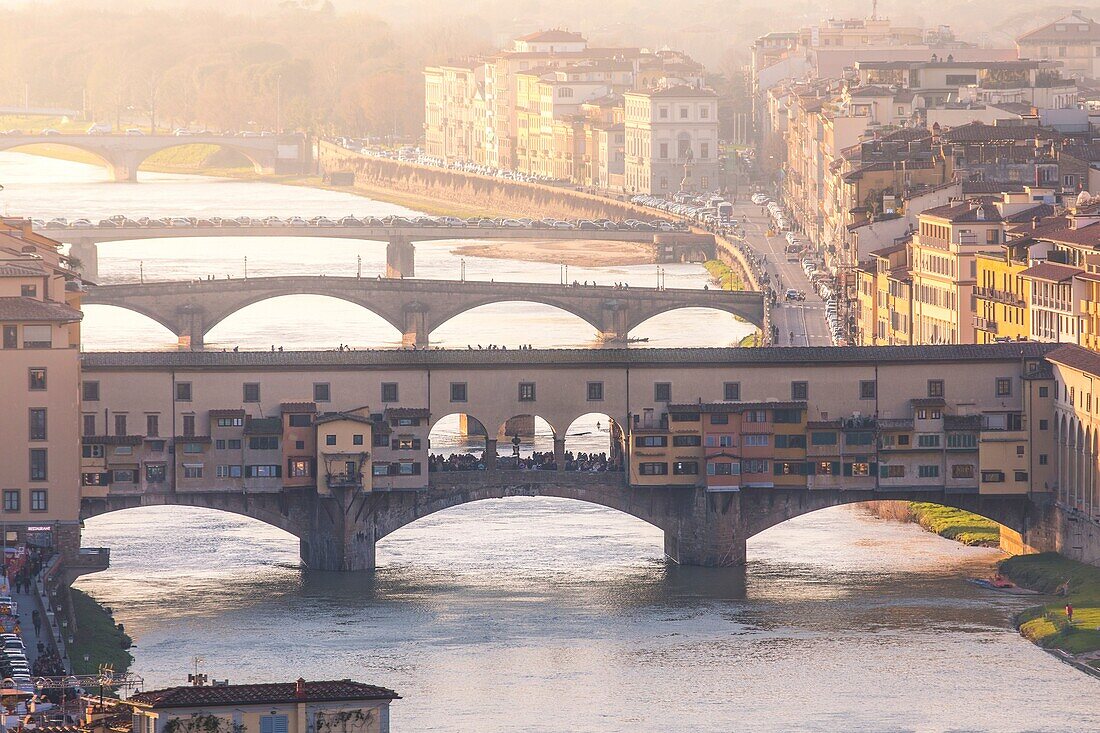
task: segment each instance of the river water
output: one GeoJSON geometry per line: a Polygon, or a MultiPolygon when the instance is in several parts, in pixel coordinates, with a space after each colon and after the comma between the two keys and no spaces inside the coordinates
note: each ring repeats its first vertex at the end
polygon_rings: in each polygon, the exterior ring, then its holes
{"type": "MultiPolygon", "coordinates": [[[[816,731],[1100,731],[1097,684],[1018,637],[1010,617],[1028,602],[979,589],[965,578],[989,573],[998,552],[960,546],[911,527],[877,520],[850,509],[825,510],[785,523],[750,540],[746,570],[683,569],[663,563],[661,532],[626,515],[570,501],[532,498],[487,501],[448,510],[402,529],[379,544],[379,570],[373,574],[302,573],[294,537],[259,522],[217,512],[177,508],[137,509],[89,520],[84,544],[112,547],[112,568],[77,584],[112,609],[136,640],[134,668],[151,687],[184,682],[195,655],[211,677],[239,682],[295,678],[353,678],[393,687],[405,697],[393,706],[393,730],[505,732],[816,731]]],[[[0,208],[31,216],[270,214],[332,215],[390,213],[398,208],[335,192],[144,173],[138,185],[111,184],[93,167],[0,153],[0,208]]],[[[127,242],[101,248],[103,280],[129,278],[143,261],[147,277],[185,277],[229,271],[247,248],[250,272],[349,272],[361,254],[364,273],[381,270],[381,245],[310,241],[305,252],[294,242],[127,242]]],[[[389,327],[329,299],[259,304],[220,325],[211,341],[243,348],[361,346],[394,344],[389,327]]],[[[546,308],[508,305],[483,309],[442,327],[445,343],[466,345],[475,327],[484,342],[590,346],[588,327],[546,308]]],[[[89,348],[172,348],[172,337],[139,317],[90,307],[84,334],[89,348]]],[[[744,327],[722,315],[706,328],[680,312],[642,326],[657,345],[731,343],[744,327]]],[[[557,266],[466,258],[467,277],[558,281],[557,266]]],[[[459,262],[448,244],[418,247],[418,275],[455,278],[459,262]]],[[[570,278],[649,284],[653,267],[570,270],[570,278]]],[[[698,266],[669,267],[669,285],[700,286],[706,279],[698,266]]],[[[599,434],[587,424],[571,428],[574,449],[599,448],[599,434]]]]}

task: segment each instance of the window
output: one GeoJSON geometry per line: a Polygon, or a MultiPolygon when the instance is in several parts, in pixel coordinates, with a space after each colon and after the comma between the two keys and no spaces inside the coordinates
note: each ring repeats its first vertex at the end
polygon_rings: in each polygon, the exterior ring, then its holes
{"type": "Polygon", "coordinates": [[[711,476],[719,476],[740,475],[740,464],[736,462],[709,462],[707,468],[707,474],[711,476]]]}
{"type": "Polygon", "coordinates": [[[390,463],[372,463],[372,476],[386,476],[390,475],[390,463]]]}
{"type": "Polygon", "coordinates": [[[18,349],[18,334],[17,327],[13,325],[5,325],[3,328],[3,347],[6,349],[18,349]]]}
{"type": "Polygon", "coordinates": [[[1048,465],[1048,455],[1046,454],[1040,454],[1039,457],[1039,464],[1042,465],[1048,465]]]}
{"type": "Polygon", "coordinates": [[[944,380],[928,380],[928,398],[944,398],[944,380]]]}
{"type": "Polygon", "coordinates": [[[741,471],[745,474],[762,474],[768,472],[768,461],[761,459],[746,459],[741,461],[741,471]]]}
{"type": "Polygon", "coordinates": [[[670,422],[700,422],[700,413],[696,412],[675,412],[673,413],[669,413],[669,418],[670,422]]]}
{"type": "Polygon", "coordinates": [[[777,476],[798,475],[806,475],[806,464],[801,461],[777,461],[773,463],[773,474],[777,476]]]}
{"type": "Polygon", "coordinates": [[[184,402],[188,402],[192,400],[192,386],[190,382],[177,382],[175,390],[176,401],[184,402]]]}
{"type": "Polygon", "coordinates": [[[1016,470],[1014,473],[1014,480],[1017,482],[1027,482],[1029,477],[1027,471],[1020,470],[1016,470]]]}
{"type": "Polygon", "coordinates": [[[910,436],[907,434],[901,434],[897,436],[897,446],[910,446],[910,436]]]}
{"type": "Polygon", "coordinates": [[[183,453],[188,454],[195,454],[202,453],[203,449],[201,443],[190,442],[183,444],[183,453]]]}
{"type": "Polygon", "coordinates": [[[880,465],[880,478],[905,478],[905,465],[880,465]]]}
{"type": "Polygon", "coordinates": [[[35,285],[29,284],[21,285],[21,296],[26,297],[35,298],[37,295],[37,289],[35,285]]]}
{"type": "Polygon", "coordinates": [[[938,478],[940,474],[939,467],[938,465],[922,465],[918,467],[918,478],[938,478]]]}
{"type": "Polygon", "coordinates": [[[259,733],[288,733],[288,715],[260,715],[260,729],[259,733]]]}
{"type": "Polygon", "coordinates": [[[84,414],[82,417],[82,436],[94,436],[96,433],[96,414],[84,414]]]}
{"type": "Polygon", "coordinates": [[[673,463],[673,475],[698,475],[698,463],[695,461],[682,461],[673,463]]]}
{"type": "Polygon", "coordinates": [[[765,410],[749,410],[744,412],[742,418],[744,423],[763,423],[767,422],[767,414],[765,410]]]}
{"type": "Polygon", "coordinates": [[[643,448],[644,447],[663,447],[667,446],[667,436],[659,435],[644,435],[635,437],[635,447],[643,448]]]}
{"type": "Polygon", "coordinates": [[[111,472],[111,483],[129,483],[131,484],[136,482],[136,472],[132,469],[116,469],[111,472]]]}
{"type": "Polygon", "coordinates": [[[659,144],[659,159],[664,160],[668,158],[668,142],[663,142],[659,144]]]}
{"type": "Polygon", "coordinates": [[[295,449],[298,450],[304,450],[305,448],[305,441],[297,440],[295,442],[295,449]]]}
{"type": "Polygon", "coordinates": [[[246,467],[246,478],[275,478],[281,476],[281,465],[250,465],[246,467]]]}
{"type": "Polygon", "coordinates": [[[851,446],[868,446],[873,444],[874,440],[873,432],[867,431],[858,431],[860,432],[845,433],[845,444],[851,446]]]}
{"type": "MultiPolygon", "coordinates": [[[[166,443],[166,441],[162,440],[149,440],[147,442],[148,450],[151,452],[164,452],[166,443]]],[[[229,446],[232,448],[232,444],[229,446]]]]}
{"type": "Polygon", "coordinates": [[[279,436],[253,436],[249,438],[249,449],[254,450],[277,450],[279,447],[279,436]]]}
{"type": "Polygon", "coordinates": [[[1049,395],[1049,388],[1046,386],[1040,386],[1038,389],[1038,393],[1040,398],[1047,398],[1049,395]]]}
{"type": "Polygon", "coordinates": [[[709,142],[700,142],[700,158],[705,159],[709,158],[709,142]]]}
{"type": "Polygon", "coordinates": [[[156,414],[148,414],[146,417],[146,437],[159,437],[159,416],[156,414]]]}
{"type": "Polygon", "coordinates": [[[45,408],[31,408],[29,411],[29,440],[47,440],[47,412],[45,408]]]}
{"type": "Polygon", "coordinates": [[[977,436],[972,433],[948,433],[946,441],[947,448],[977,448],[977,436]]]}
{"type": "Polygon", "coordinates": [[[325,437],[325,442],[327,446],[337,446],[337,436],[334,434],[327,434],[325,437]]]}
{"type": "Polygon", "coordinates": [[[240,478],[242,475],[242,467],[239,465],[235,465],[231,464],[227,465],[223,464],[216,467],[216,476],[219,478],[240,478]]]}
{"type": "Polygon", "coordinates": [[[971,464],[956,464],[952,466],[952,479],[972,479],[974,476],[974,466],[971,464]]]}
{"type": "Polygon", "coordinates": [[[216,439],[215,442],[215,448],[218,450],[224,450],[226,447],[226,441],[223,439],[216,439]]]}
{"type": "Polygon", "coordinates": [[[21,509],[21,492],[17,489],[7,489],[3,491],[3,512],[19,512],[21,509]]]}
{"type": "Polygon", "coordinates": [[[981,471],[981,481],[984,483],[1000,483],[1004,482],[1004,471],[989,470],[991,471],[981,471]]]}
{"type": "Polygon", "coordinates": [[[837,433],[833,431],[815,431],[811,433],[811,444],[815,446],[832,445],[837,445],[837,433]]]}
{"type": "Polygon", "coordinates": [[[48,495],[47,490],[41,489],[35,489],[30,491],[30,510],[34,512],[44,512],[48,510],[48,495]]]}
{"type": "Polygon", "coordinates": [[[398,402],[399,400],[398,384],[391,382],[381,383],[381,401],[385,403],[388,402],[398,402]]]}
{"type": "Polygon", "coordinates": [[[183,436],[195,436],[195,414],[182,415],[183,427],[183,436]]]}
{"type": "Polygon", "coordinates": [[[723,386],[723,399],[726,401],[740,401],[740,382],[726,382],[723,386]]]}
{"type": "Polygon", "coordinates": [[[23,325],[23,348],[50,348],[52,345],[52,326],[48,325],[23,325]]]}
{"type": "Polygon", "coordinates": [[[733,435],[720,435],[719,438],[719,447],[728,448],[734,447],[733,439],[733,435]]]}
{"type": "Polygon", "coordinates": [[[700,114],[700,119],[709,119],[709,107],[706,105],[701,105],[699,110],[700,114]]]}
{"type": "Polygon", "coordinates": [[[1044,419],[1040,419],[1038,424],[1040,431],[1045,431],[1049,429],[1049,424],[1048,420],[1044,419]]]}
{"type": "Polygon", "coordinates": [[[808,400],[808,382],[802,381],[793,381],[791,384],[791,400],[808,400]]]}
{"type": "Polygon", "coordinates": [[[521,382],[518,386],[518,401],[535,401],[536,397],[536,385],[532,382],[521,382]]]}
{"type": "Polygon", "coordinates": [[[672,398],[671,391],[671,383],[664,382],[654,383],[654,402],[670,402],[672,398]]]}
{"type": "Polygon", "coordinates": [[[466,402],[468,398],[468,390],[467,383],[463,382],[452,382],[450,385],[450,402],[466,402]]]}
{"type": "Polygon", "coordinates": [[[777,434],[775,437],[775,447],[781,449],[806,449],[806,437],[803,435],[797,435],[777,434]]]}
{"type": "Polygon", "coordinates": [[[127,414],[123,413],[116,413],[114,416],[114,431],[116,436],[127,436],[127,414]]]}
{"type": "Polygon", "coordinates": [[[307,478],[311,476],[311,461],[307,458],[292,458],[288,460],[288,476],[295,478],[307,478]]]}
{"type": "Polygon", "coordinates": [[[219,427],[239,427],[243,426],[243,418],[237,417],[231,417],[229,418],[223,417],[217,419],[216,425],[219,427]]]}
{"type": "Polygon", "coordinates": [[[863,380],[865,381],[860,381],[859,390],[860,399],[875,399],[877,395],[877,386],[875,381],[871,380],[863,380]]]}
{"type": "Polygon", "coordinates": [[[184,479],[201,479],[203,475],[203,464],[184,464],[184,479]]]}
{"type": "Polygon", "coordinates": [[[84,381],[82,384],[82,400],[88,402],[99,401],[100,397],[99,381],[84,381]]]}
{"type": "Polygon", "coordinates": [[[646,476],[663,475],[667,475],[668,471],[668,464],[661,462],[643,462],[639,464],[639,475],[646,476]]]}
{"type": "Polygon", "coordinates": [[[679,119],[688,119],[688,112],[689,112],[687,107],[679,107],[679,119]]]}
{"type": "Polygon", "coordinates": [[[870,475],[870,463],[866,462],[854,462],[849,465],[849,472],[852,477],[866,477],[870,475]]]}
{"type": "Polygon", "coordinates": [[[767,447],[769,444],[769,436],[766,434],[747,434],[743,436],[743,445],[746,447],[767,447]]]}
{"type": "Polygon", "coordinates": [[[30,449],[29,458],[29,479],[32,481],[44,481],[48,480],[48,464],[47,449],[43,448],[30,449]]]}
{"type": "Polygon", "coordinates": [[[31,367],[28,372],[28,388],[34,391],[38,391],[47,389],[47,372],[46,368],[38,367],[31,367]]]}
{"type": "Polygon", "coordinates": [[[352,444],[356,446],[360,446],[364,445],[364,438],[363,434],[354,434],[353,437],[352,444]]]}
{"type": "Polygon", "coordinates": [[[604,398],[604,387],[603,382],[587,382],[587,401],[602,401],[604,398]]]}
{"type": "Polygon", "coordinates": [[[256,403],[260,402],[260,383],[243,383],[243,402],[248,403],[256,403]]]}
{"type": "Polygon", "coordinates": [[[313,383],[313,402],[329,402],[331,397],[330,383],[313,383]]]}
{"type": "Polygon", "coordinates": [[[289,414],[288,423],[290,427],[309,427],[312,423],[312,417],[307,413],[297,413],[293,414],[289,414]]]}
{"type": "Polygon", "coordinates": [[[773,422],[787,424],[792,424],[801,422],[802,409],[794,408],[788,408],[786,409],[777,409],[773,410],[773,422]]]}
{"type": "Polygon", "coordinates": [[[673,447],[696,447],[701,445],[701,436],[695,435],[675,435],[673,438],[673,447]]]}
{"type": "Polygon", "coordinates": [[[228,448],[231,450],[240,450],[242,447],[242,443],[241,439],[228,439],[228,448]]]}
{"type": "Polygon", "coordinates": [[[1012,390],[1012,380],[1009,378],[997,378],[995,384],[995,394],[999,397],[1004,397],[1011,396],[1012,390]]]}
{"type": "Polygon", "coordinates": [[[917,445],[923,448],[934,448],[940,446],[940,436],[937,434],[923,434],[917,436],[918,440],[917,445]]]}
{"type": "Polygon", "coordinates": [[[709,416],[710,425],[727,425],[729,422],[729,413],[714,413],[709,416]]]}
{"type": "Polygon", "coordinates": [[[421,465],[419,462],[404,461],[397,463],[398,475],[419,475],[421,472],[421,465]]]}
{"type": "Polygon", "coordinates": [[[114,451],[114,455],[119,456],[128,456],[133,454],[133,446],[129,445],[121,445],[115,447],[114,451]]]}

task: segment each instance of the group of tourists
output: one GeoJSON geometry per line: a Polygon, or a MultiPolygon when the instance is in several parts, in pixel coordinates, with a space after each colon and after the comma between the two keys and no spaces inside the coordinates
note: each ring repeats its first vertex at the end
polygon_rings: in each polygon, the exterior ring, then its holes
{"type": "MultiPolygon", "coordinates": [[[[622,461],[609,459],[607,452],[594,453],[566,451],[565,456],[565,471],[599,472],[622,471],[622,461]]],[[[429,472],[477,471],[485,470],[486,466],[483,454],[469,453],[453,453],[449,455],[429,454],[428,465],[429,472]]],[[[498,467],[505,470],[557,470],[557,463],[553,451],[539,452],[537,451],[528,456],[499,456],[497,460],[498,467]]]]}

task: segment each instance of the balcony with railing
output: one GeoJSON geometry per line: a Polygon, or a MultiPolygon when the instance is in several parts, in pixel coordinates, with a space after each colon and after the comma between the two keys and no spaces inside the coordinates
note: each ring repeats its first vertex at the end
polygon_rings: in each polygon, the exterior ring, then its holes
{"type": "Polygon", "coordinates": [[[356,473],[340,473],[326,474],[325,478],[327,487],[331,489],[334,488],[363,488],[363,475],[360,471],[356,473]]]}
{"type": "Polygon", "coordinates": [[[978,316],[973,316],[973,325],[978,330],[989,332],[995,334],[998,332],[998,322],[978,316]]]}
{"type": "Polygon", "coordinates": [[[1019,296],[1013,293],[995,288],[982,286],[984,287],[975,287],[974,292],[978,298],[992,301],[1017,307],[1022,307],[1026,306],[1026,301],[1019,296]]]}

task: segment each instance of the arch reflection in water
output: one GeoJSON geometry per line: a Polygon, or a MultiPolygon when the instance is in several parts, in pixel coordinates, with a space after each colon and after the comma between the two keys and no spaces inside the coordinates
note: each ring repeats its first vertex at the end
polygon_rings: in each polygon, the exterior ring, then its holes
{"type": "Polygon", "coordinates": [[[451,318],[436,328],[429,336],[433,345],[449,348],[486,347],[491,345],[506,346],[510,349],[529,344],[536,348],[587,348],[601,345],[592,326],[577,315],[553,306],[529,301],[507,301],[479,306],[451,318]]]}
{"type": "Polygon", "coordinates": [[[248,306],[227,317],[207,333],[207,349],[230,348],[262,348],[269,344],[289,350],[314,349],[336,349],[341,344],[357,347],[395,347],[401,344],[401,333],[381,317],[358,305],[332,297],[316,295],[294,295],[267,299],[248,306]]]}
{"type": "Polygon", "coordinates": [[[148,350],[174,350],[178,343],[177,336],[167,328],[151,318],[131,310],[114,306],[98,305],[89,305],[81,307],[84,315],[81,325],[81,340],[86,350],[105,351],[132,351],[136,343],[142,344],[142,348],[148,350]]]}
{"type": "Polygon", "coordinates": [[[650,347],[666,347],[686,345],[685,340],[691,345],[707,347],[735,346],[757,330],[755,326],[739,319],[731,314],[713,309],[692,307],[676,309],[652,316],[631,329],[629,335],[631,339],[642,340],[650,347]]]}

